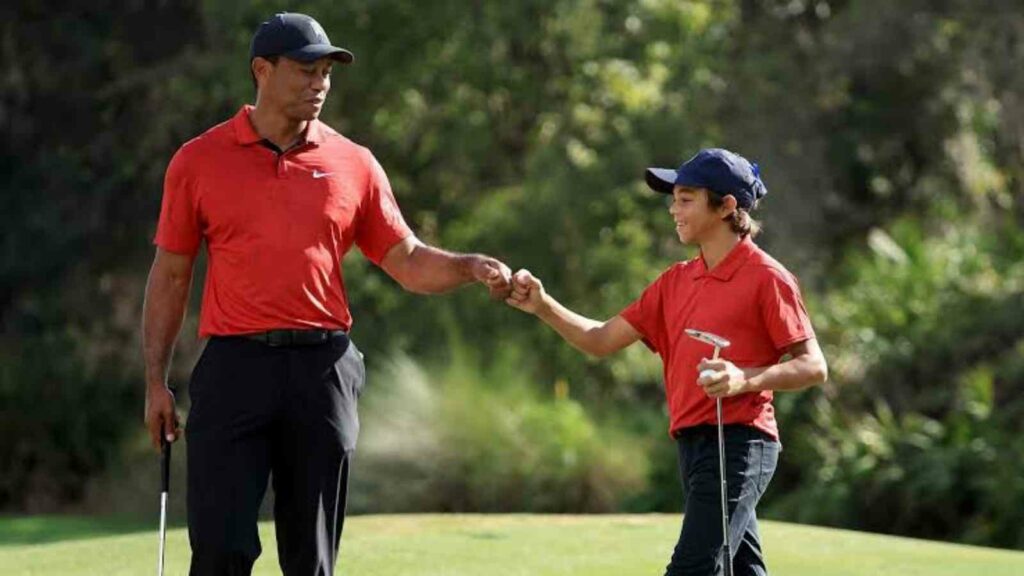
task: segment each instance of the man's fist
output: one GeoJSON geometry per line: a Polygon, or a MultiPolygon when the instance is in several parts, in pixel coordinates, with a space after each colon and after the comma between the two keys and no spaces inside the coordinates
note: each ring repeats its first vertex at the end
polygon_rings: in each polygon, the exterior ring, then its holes
{"type": "Polygon", "coordinates": [[[499,260],[485,256],[479,256],[473,262],[471,270],[475,280],[487,286],[492,300],[502,300],[508,298],[511,292],[511,269],[499,260]]]}
{"type": "Polygon", "coordinates": [[[157,451],[161,450],[161,436],[169,443],[175,442],[180,436],[180,423],[175,408],[175,398],[170,389],[163,385],[147,386],[145,409],[145,423],[149,433],[152,444],[157,451]]]}

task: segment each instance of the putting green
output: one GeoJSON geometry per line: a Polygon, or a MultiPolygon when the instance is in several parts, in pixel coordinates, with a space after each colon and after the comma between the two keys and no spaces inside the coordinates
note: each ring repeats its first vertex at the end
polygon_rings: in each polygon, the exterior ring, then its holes
{"type": "MultiPolygon", "coordinates": [[[[661,575],[677,533],[679,519],[671,515],[606,515],[584,516],[533,515],[398,515],[353,517],[348,520],[339,563],[340,574],[394,576],[480,576],[661,575]]],[[[987,576],[1019,576],[1024,574],[1024,552],[1019,552],[957,545],[774,522],[761,523],[770,568],[774,574],[796,576],[828,574],[834,576],[928,576],[980,574],[987,576]]],[[[6,576],[125,575],[154,574],[157,550],[157,527],[140,530],[139,525],[61,518],[0,518],[0,573],[6,576]]],[[[166,575],[187,575],[188,550],[187,532],[177,526],[169,531],[166,575]]],[[[260,524],[264,551],[253,572],[259,575],[279,575],[272,523],[260,524]]]]}

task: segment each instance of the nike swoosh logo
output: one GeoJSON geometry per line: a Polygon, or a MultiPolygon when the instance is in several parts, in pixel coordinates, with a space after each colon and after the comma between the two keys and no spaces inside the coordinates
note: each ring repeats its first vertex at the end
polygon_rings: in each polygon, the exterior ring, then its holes
{"type": "Polygon", "coordinates": [[[329,172],[322,172],[318,170],[314,170],[312,173],[312,176],[314,179],[318,179],[326,177],[334,173],[329,172]]]}

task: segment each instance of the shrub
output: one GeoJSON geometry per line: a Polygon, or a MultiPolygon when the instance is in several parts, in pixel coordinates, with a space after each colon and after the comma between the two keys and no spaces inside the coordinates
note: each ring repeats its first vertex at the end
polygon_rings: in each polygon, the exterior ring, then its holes
{"type": "Polygon", "coordinates": [[[791,423],[786,461],[790,467],[775,487],[784,495],[768,499],[770,513],[788,519],[910,535],[1007,546],[1024,546],[1024,488],[1018,466],[1024,455],[1024,403],[1020,395],[1024,374],[1024,294],[1024,233],[1012,225],[982,225],[965,221],[930,236],[914,221],[900,221],[889,234],[876,230],[870,243],[875,252],[853,253],[847,260],[845,274],[826,299],[819,328],[832,368],[832,383],[821,391],[780,402],[780,419],[791,423]]]}
{"type": "Polygon", "coordinates": [[[429,368],[400,353],[372,372],[362,409],[363,431],[357,458],[353,507],[354,511],[457,511],[603,512],[617,510],[625,498],[642,490],[647,473],[646,454],[636,438],[595,421],[569,394],[565,383],[555,383],[553,397],[542,397],[515,359],[505,359],[485,368],[463,356],[439,368],[429,368]]]}

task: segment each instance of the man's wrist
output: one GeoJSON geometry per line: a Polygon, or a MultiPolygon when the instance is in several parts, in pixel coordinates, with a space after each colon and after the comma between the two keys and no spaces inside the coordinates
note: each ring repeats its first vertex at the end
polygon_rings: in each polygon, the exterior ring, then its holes
{"type": "Polygon", "coordinates": [[[146,375],[146,383],[147,389],[151,390],[168,389],[167,378],[160,376],[146,375]]]}
{"type": "Polygon", "coordinates": [[[471,282],[479,280],[476,275],[476,266],[485,258],[480,254],[464,254],[459,256],[457,260],[458,264],[459,275],[464,282],[471,282]]]}

